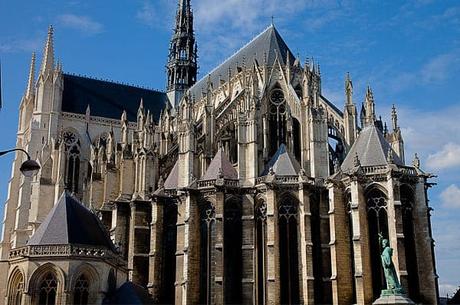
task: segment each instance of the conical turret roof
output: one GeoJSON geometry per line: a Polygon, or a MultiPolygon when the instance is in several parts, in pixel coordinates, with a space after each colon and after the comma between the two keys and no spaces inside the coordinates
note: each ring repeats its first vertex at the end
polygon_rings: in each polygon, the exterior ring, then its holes
{"type": "Polygon", "coordinates": [[[274,173],[279,176],[294,176],[299,174],[301,167],[295,158],[293,154],[287,151],[285,144],[281,144],[277,151],[265,168],[261,175],[262,176],[268,175],[270,171],[270,168],[272,168],[274,173]]]}
{"type": "Polygon", "coordinates": [[[74,244],[92,246],[105,247],[111,250],[115,249],[113,244],[107,232],[96,215],[84,206],[75,198],[65,191],[34,234],[26,244],[30,246],[39,245],[61,245],[74,244]]]}
{"type": "Polygon", "coordinates": [[[211,162],[206,172],[200,180],[212,180],[220,178],[231,179],[238,179],[238,173],[228,159],[222,148],[220,148],[211,162]]]}
{"type": "Polygon", "coordinates": [[[397,165],[405,165],[391,147],[380,130],[375,125],[371,125],[364,128],[360,133],[357,139],[351,148],[344,161],[341,166],[342,171],[348,171],[354,168],[355,164],[354,160],[357,155],[361,166],[372,166],[385,165],[389,164],[388,159],[389,151],[391,150],[393,160],[392,162],[397,165]]]}

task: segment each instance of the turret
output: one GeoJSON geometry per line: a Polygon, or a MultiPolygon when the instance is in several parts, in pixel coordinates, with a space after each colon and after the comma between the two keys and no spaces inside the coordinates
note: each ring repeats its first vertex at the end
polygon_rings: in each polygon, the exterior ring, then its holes
{"type": "Polygon", "coordinates": [[[345,135],[345,139],[349,148],[353,144],[357,136],[357,111],[356,106],[353,101],[353,85],[349,74],[347,73],[345,84],[345,90],[346,100],[344,110],[344,115],[345,135]]]}
{"type": "Polygon", "coordinates": [[[167,93],[169,100],[174,108],[178,105],[186,90],[190,88],[196,82],[197,72],[197,47],[194,34],[193,25],[193,14],[191,10],[190,0],[179,0],[178,10],[176,16],[176,24],[170,45],[167,67],[167,93]]]}

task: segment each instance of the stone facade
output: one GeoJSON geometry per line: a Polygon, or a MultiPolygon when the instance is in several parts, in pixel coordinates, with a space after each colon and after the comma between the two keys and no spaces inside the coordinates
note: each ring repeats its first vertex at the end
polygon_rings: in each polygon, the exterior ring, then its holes
{"type": "MultiPolygon", "coordinates": [[[[24,156],[18,153],[14,161],[3,223],[3,235],[0,247],[0,302],[14,305],[15,293],[24,293],[23,304],[38,304],[31,289],[49,261],[58,261],[52,267],[58,279],[62,304],[72,304],[69,294],[82,265],[105,284],[111,265],[108,261],[70,256],[58,249],[34,250],[26,245],[66,188],[98,213],[127,267],[129,280],[144,287],[158,304],[372,304],[384,289],[380,265],[378,232],[389,238],[394,254],[395,267],[408,296],[418,304],[438,304],[437,279],[427,193],[430,176],[422,171],[417,157],[411,167],[405,165],[404,145],[395,107],[392,111],[391,131],[377,118],[372,90],[368,88],[359,118],[353,96],[353,84],[348,74],[345,81],[345,104],[342,112],[322,95],[320,66],[309,61],[302,64],[293,55],[274,26],[270,26],[208,75],[197,81],[197,54],[190,1],[181,0],[167,65],[168,75],[167,93],[148,92],[166,96],[168,100],[158,115],[140,98],[136,106],[137,116],[131,108],[118,114],[120,119],[99,112],[96,104],[86,107],[86,111],[69,111],[65,81],[70,78],[54,60],[53,33],[50,27],[39,77],[35,80],[35,55],[32,59],[28,85],[20,106],[17,147],[27,150],[41,165],[41,171],[33,178],[26,178],[18,172],[24,156]],[[25,260],[18,251],[34,251],[41,254],[25,260]]],[[[102,303],[101,291],[108,291],[109,287],[95,287],[91,299],[94,304],[102,303]]],[[[101,81],[99,86],[125,86],[101,81]]],[[[116,287],[124,280],[116,278],[116,287]]]]}

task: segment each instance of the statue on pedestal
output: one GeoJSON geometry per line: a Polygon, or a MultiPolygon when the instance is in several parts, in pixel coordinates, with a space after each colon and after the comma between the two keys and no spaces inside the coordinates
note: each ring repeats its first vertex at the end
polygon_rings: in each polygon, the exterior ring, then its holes
{"type": "Polygon", "coordinates": [[[386,289],[382,291],[382,295],[404,294],[404,290],[401,286],[392,260],[393,250],[389,245],[389,240],[383,238],[382,234],[379,234],[379,243],[382,247],[381,259],[383,270],[384,268],[384,273],[386,281],[386,289]]]}

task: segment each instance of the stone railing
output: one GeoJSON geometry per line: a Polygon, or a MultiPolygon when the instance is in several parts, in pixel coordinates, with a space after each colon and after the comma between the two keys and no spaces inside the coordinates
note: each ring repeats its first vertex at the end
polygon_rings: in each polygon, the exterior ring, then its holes
{"type": "Polygon", "coordinates": [[[76,245],[38,245],[34,246],[29,246],[13,249],[10,251],[9,256],[10,259],[16,259],[28,257],[63,257],[73,257],[96,258],[100,258],[113,259],[117,257],[112,251],[106,248],[86,246],[76,245]]]}
{"type": "Polygon", "coordinates": [[[239,181],[235,179],[211,179],[213,180],[208,180],[198,181],[198,188],[210,188],[216,186],[239,187],[239,181]]]}
{"type": "Polygon", "coordinates": [[[379,166],[363,166],[362,169],[365,175],[366,174],[383,174],[387,173],[388,169],[386,165],[381,165],[379,166]]]}
{"type": "Polygon", "coordinates": [[[303,177],[304,180],[301,179],[302,176],[295,175],[283,176],[279,176],[275,175],[273,176],[267,176],[257,177],[255,182],[257,186],[258,185],[268,182],[272,183],[285,184],[296,184],[307,181],[314,182],[314,179],[313,179],[309,177],[303,177]]]}

